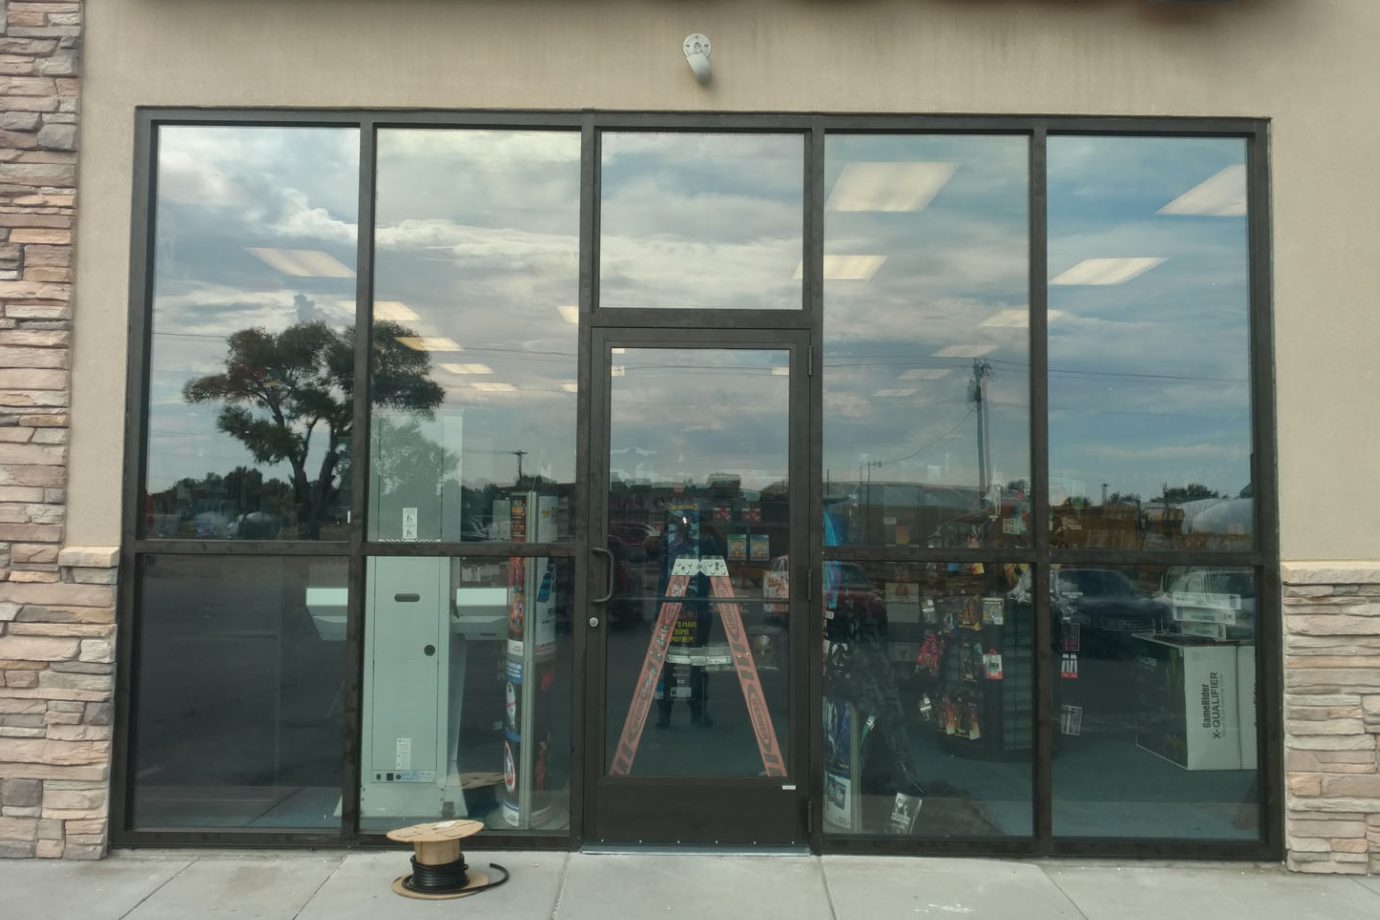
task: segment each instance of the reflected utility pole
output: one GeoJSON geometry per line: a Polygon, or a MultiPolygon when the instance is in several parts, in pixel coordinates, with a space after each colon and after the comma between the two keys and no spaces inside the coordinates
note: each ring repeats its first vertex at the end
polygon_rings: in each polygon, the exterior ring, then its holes
{"type": "Polygon", "coordinates": [[[991,368],[988,362],[980,360],[973,360],[973,379],[970,385],[970,397],[974,403],[977,423],[977,451],[979,484],[978,507],[980,511],[991,486],[989,426],[989,412],[987,411],[986,382],[991,373],[991,368]]]}
{"type": "Polygon", "coordinates": [[[517,476],[515,486],[521,486],[523,474],[522,467],[523,458],[528,452],[524,450],[513,450],[507,452],[517,457],[517,476]]]}

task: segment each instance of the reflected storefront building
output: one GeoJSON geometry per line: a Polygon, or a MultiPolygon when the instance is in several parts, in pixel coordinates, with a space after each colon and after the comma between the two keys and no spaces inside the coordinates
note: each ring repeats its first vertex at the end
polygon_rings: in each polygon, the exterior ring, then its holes
{"type": "Polygon", "coordinates": [[[1135,853],[1260,859],[1278,846],[1274,706],[1259,695],[1278,664],[1277,544],[1257,499],[1275,487],[1259,458],[1269,439],[1259,368],[1261,125],[1243,121],[1179,134],[1173,121],[1147,121],[1132,131],[1069,120],[834,120],[829,117],[553,116],[340,120],[333,125],[149,115],[142,121],[148,263],[141,285],[138,501],[128,508],[135,566],[123,614],[134,635],[116,841],[371,843],[401,824],[469,816],[511,846],[678,845],[1019,854],[1135,853]]]}

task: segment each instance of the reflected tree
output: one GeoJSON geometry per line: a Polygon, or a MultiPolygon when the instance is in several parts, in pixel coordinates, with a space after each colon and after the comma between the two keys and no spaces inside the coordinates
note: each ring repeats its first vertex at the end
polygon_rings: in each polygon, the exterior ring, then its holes
{"type": "Polygon", "coordinates": [[[1166,484],[1162,486],[1162,496],[1160,500],[1171,503],[1179,503],[1199,500],[1221,498],[1221,493],[1199,483],[1191,483],[1182,487],[1171,487],[1166,484]]]}
{"type": "MultiPolygon", "coordinates": [[[[221,402],[216,427],[242,443],[259,464],[289,463],[301,538],[317,539],[330,508],[337,504],[353,431],[355,329],[337,330],[320,321],[300,322],[275,334],[259,327],[239,331],[228,337],[224,371],[189,381],[182,392],[189,404],[221,402]],[[308,466],[317,450],[314,468],[308,466]]],[[[444,398],[444,390],[429,378],[429,355],[403,346],[397,339],[416,334],[398,323],[375,322],[371,358],[371,393],[374,406],[430,419],[444,398]]]]}

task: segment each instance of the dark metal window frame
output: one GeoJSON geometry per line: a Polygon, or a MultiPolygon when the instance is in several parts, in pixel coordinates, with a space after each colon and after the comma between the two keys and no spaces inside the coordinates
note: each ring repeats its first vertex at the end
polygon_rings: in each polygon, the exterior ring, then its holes
{"type": "MultiPolygon", "coordinates": [[[[1032,837],[930,839],[828,835],[822,831],[822,597],[811,602],[807,666],[811,848],[821,852],[889,852],[915,855],[1116,856],[1129,858],[1280,859],[1283,854],[1281,621],[1270,238],[1269,122],[1250,118],[584,112],[243,110],[142,108],[136,110],[130,266],[128,359],[117,645],[116,729],[113,746],[111,840],[119,846],[378,846],[383,835],[358,832],[358,807],[365,557],[371,556],[552,556],[588,560],[591,396],[589,372],[593,329],[716,327],[725,330],[800,330],[808,333],[811,349],[823,348],[824,155],[826,134],[1009,134],[1029,139],[1030,434],[1033,526],[1031,545],[1022,550],[832,547],[822,546],[822,373],[808,380],[809,561],[817,574],[826,560],[890,562],[1023,562],[1033,566],[1036,608],[1032,837]],[[576,501],[571,541],[557,544],[397,544],[366,541],[369,431],[368,346],[372,307],[374,215],[377,130],[387,128],[550,130],[581,133],[576,501]],[[179,125],[349,128],[360,131],[357,291],[353,456],[349,539],[341,542],[150,539],[139,532],[146,448],[158,127],[179,125]],[[1256,542],[1250,551],[1167,551],[1058,549],[1049,545],[1047,378],[1047,138],[1063,134],[1162,137],[1218,137],[1243,139],[1247,148],[1252,442],[1256,542]],[[341,823],[338,831],[284,832],[230,829],[132,828],[132,705],[137,691],[137,573],[141,558],[160,555],[341,556],[349,564],[341,823]],[[1257,680],[1261,835],[1254,841],[1054,837],[1052,831],[1052,671],[1048,601],[1049,566],[1070,563],[1113,565],[1232,565],[1252,568],[1258,580],[1257,680]],[[599,139],[602,131],[798,133],[805,139],[802,309],[792,310],[598,309],[599,139]]],[[[586,635],[573,630],[571,824],[567,836],[481,836],[479,844],[493,848],[568,849],[582,844],[586,755],[580,750],[588,685],[586,635]]],[[[589,587],[577,571],[574,608],[585,608],[589,587]]]]}

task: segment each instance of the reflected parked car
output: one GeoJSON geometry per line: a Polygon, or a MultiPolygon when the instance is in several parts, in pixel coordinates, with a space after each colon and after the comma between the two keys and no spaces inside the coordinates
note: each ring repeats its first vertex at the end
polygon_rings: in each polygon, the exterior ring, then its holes
{"type": "Polygon", "coordinates": [[[227,526],[226,536],[232,539],[255,540],[269,540],[278,538],[282,528],[280,518],[267,512],[257,511],[241,515],[227,526]]]}
{"type": "MultiPolygon", "coordinates": [[[[1095,651],[1098,645],[1131,649],[1130,637],[1136,633],[1150,633],[1162,630],[1169,616],[1169,605],[1161,598],[1149,596],[1139,590],[1124,573],[1116,569],[1075,566],[1061,566],[1052,572],[1050,591],[1051,616],[1057,624],[1079,627],[1086,642],[1095,651]]],[[[1027,571],[1009,595],[1019,603],[1030,603],[1033,572],[1027,571]]]]}
{"type": "Polygon", "coordinates": [[[1238,569],[1190,568],[1173,574],[1167,580],[1167,590],[1161,600],[1169,607],[1176,632],[1220,640],[1250,640],[1254,638],[1256,601],[1255,580],[1250,571],[1238,569]]]}

